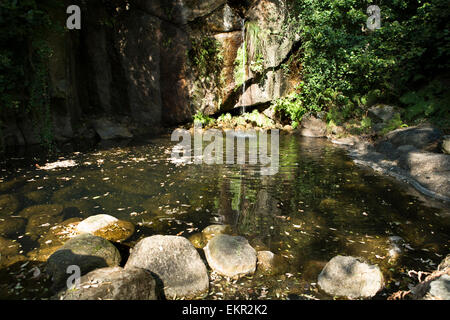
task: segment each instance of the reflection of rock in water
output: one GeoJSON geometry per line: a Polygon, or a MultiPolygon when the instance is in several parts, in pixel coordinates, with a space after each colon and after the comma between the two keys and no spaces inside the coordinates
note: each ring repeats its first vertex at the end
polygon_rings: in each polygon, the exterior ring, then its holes
{"type": "Polygon", "coordinates": [[[276,216],[281,216],[281,210],[277,206],[277,200],[269,193],[268,189],[271,183],[268,181],[272,181],[267,177],[262,178],[262,184],[261,189],[257,194],[253,204],[243,195],[243,200],[242,209],[238,225],[239,233],[248,235],[255,234],[259,234],[264,242],[270,241],[271,235],[274,231],[270,228],[275,225],[276,221],[275,222],[276,216]],[[264,241],[265,238],[268,241],[264,241]]]}

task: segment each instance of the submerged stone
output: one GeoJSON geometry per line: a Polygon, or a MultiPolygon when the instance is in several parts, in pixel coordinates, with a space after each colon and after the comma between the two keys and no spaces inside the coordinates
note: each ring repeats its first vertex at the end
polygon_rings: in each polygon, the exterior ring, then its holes
{"type": "Polygon", "coordinates": [[[58,295],[59,300],[157,300],[156,290],[156,284],[155,280],[147,270],[139,268],[133,268],[125,269],[118,267],[112,267],[95,270],[83,276],[80,280],[80,286],[77,288],[70,289],[63,292],[58,295]]]}
{"type": "Polygon", "coordinates": [[[52,278],[54,284],[52,288],[57,289],[62,288],[66,283],[66,281],[70,275],[67,272],[67,268],[74,265],[79,267],[82,275],[99,268],[118,266],[121,260],[120,254],[115,246],[105,239],[89,234],[83,234],[72,239],[67,242],[60,248],[56,252],[51,255],[47,262],[46,271],[52,278]]]}
{"type": "Polygon", "coordinates": [[[24,231],[26,224],[26,220],[22,218],[16,217],[9,217],[7,218],[0,218],[0,235],[3,236],[8,237],[12,237],[16,236],[20,234],[24,231]]]}
{"type": "Polygon", "coordinates": [[[14,196],[12,195],[1,195],[0,198],[0,215],[12,215],[17,212],[20,206],[19,200],[14,196]]]}
{"type": "Polygon", "coordinates": [[[162,282],[165,297],[168,299],[181,298],[194,298],[206,294],[209,289],[209,280],[206,267],[197,251],[193,246],[186,238],[173,236],[163,236],[159,235],[146,238],[140,241],[132,250],[129,258],[124,269],[135,267],[146,269],[155,274],[162,282]]]}
{"type": "Polygon", "coordinates": [[[251,247],[245,238],[237,236],[222,235],[218,235],[210,240],[204,250],[209,266],[215,271],[220,274],[229,277],[239,277],[254,273],[256,269],[257,258],[255,249],[251,247]]]}
{"type": "Polygon", "coordinates": [[[384,286],[384,278],[378,266],[370,265],[354,257],[337,256],[329,261],[318,277],[318,283],[321,289],[325,291],[328,294],[334,296],[344,296],[352,299],[364,297],[365,298],[369,298],[375,296],[384,286]]]}
{"type": "Polygon", "coordinates": [[[35,215],[38,215],[45,214],[49,216],[56,216],[60,214],[63,210],[64,209],[62,205],[58,204],[52,204],[48,205],[38,205],[29,207],[23,210],[19,213],[20,216],[25,218],[29,218],[35,215]]]}

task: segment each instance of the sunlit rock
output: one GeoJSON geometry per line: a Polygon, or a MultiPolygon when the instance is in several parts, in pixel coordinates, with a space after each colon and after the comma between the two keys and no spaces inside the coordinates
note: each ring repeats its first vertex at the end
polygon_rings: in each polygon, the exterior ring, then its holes
{"type": "Polygon", "coordinates": [[[192,244],[195,248],[199,249],[203,249],[206,245],[204,238],[202,233],[194,233],[196,234],[192,234],[188,239],[192,244]]]}
{"type": "Polygon", "coordinates": [[[450,300],[450,275],[446,274],[443,275],[437,279],[432,281],[429,286],[429,290],[426,295],[425,294],[424,300],[450,300]]]}
{"type": "Polygon", "coordinates": [[[121,260],[120,254],[118,250],[115,246],[105,239],[88,234],[83,234],[68,241],[54,253],[50,257],[47,262],[46,271],[52,277],[53,283],[53,289],[59,289],[65,286],[67,279],[71,275],[67,273],[68,266],[79,266],[82,275],[99,268],[118,266],[121,260]]]}
{"type": "Polygon", "coordinates": [[[103,214],[100,215],[92,216],[84,220],[78,224],[75,228],[77,232],[81,234],[88,233],[101,237],[113,242],[120,242],[126,240],[134,234],[135,229],[133,224],[127,221],[123,221],[109,215],[103,214]]]}
{"type": "Polygon", "coordinates": [[[133,268],[125,269],[118,267],[112,267],[95,270],[83,276],[80,280],[80,284],[78,288],[70,289],[58,294],[58,300],[147,300],[157,300],[156,287],[156,283],[149,271],[139,268],[133,268]]]}
{"type": "Polygon", "coordinates": [[[168,236],[153,236],[141,240],[132,250],[126,265],[125,270],[133,267],[144,268],[157,275],[164,285],[164,294],[167,299],[182,298],[193,298],[207,294],[209,287],[209,281],[206,267],[197,251],[187,239],[182,237],[168,236]]]}
{"type": "Polygon", "coordinates": [[[215,271],[220,274],[229,277],[239,277],[254,273],[256,270],[257,257],[255,249],[251,247],[245,238],[237,236],[223,235],[224,234],[216,236],[210,240],[204,250],[209,266],[215,271]]]}
{"type": "Polygon", "coordinates": [[[286,260],[281,256],[275,254],[269,251],[259,251],[257,254],[257,270],[262,272],[262,273],[275,275],[285,273],[288,269],[288,265],[286,260]]]}
{"type": "Polygon", "coordinates": [[[384,278],[378,266],[368,264],[359,260],[358,258],[352,257],[337,256],[330,260],[327,264],[318,277],[318,283],[321,289],[331,296],[347,297],[352,299],[361,298],[369,298],[375,296],[384,286],[384,278]]]}

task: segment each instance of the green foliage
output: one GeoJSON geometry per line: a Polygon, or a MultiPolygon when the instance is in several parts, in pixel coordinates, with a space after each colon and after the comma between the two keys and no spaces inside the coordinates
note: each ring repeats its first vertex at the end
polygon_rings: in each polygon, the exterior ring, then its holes
{"type": "Polygon", "coordinates": [[[225,114],[220,115],[218,119],[217,120],[218,123],[231,123],[232,119],[232,115],[229,113],[225,114]]]}
{"type": "Polygon", "coordinates": [[[206,37],[199,40],[192,40],[192,48],[189,52],[189,58],[192,63],[196,67],[199,77],[207,81],[211,81],[213,78],[220,81],[221,77],[220,76],[222,71],[224,58],[222,50],[221,45],[218,41],[213,38],[206,37]]]}
{"type": "Polygon", "coordinates": [[[381,135],[385,135],[390,132],[397,129],[405,127],[409,127],[402,121],[400,114],[397,113],[388,123],[381,131],[381,135]]]}
{"type": "Polygon", "coordinates": [[[204,127],[211,125],[215,123],[215,119],[211,118],[200,111],[198,111],[196,115],[194,117],[194,123],[199,124],[200,124],[204,127]]]}
{"type": "Polygon", "coordinates": [[[234,63],[235,67],[234,74],[235,83],[236,87],[237,88],[243,85],[246,77],[245,73],[246,73],[245,69],[247,62],[247,58],[246,45],[245,41],[239,49],[238,48],[237,56],[234,63]]]}
{"type": "Polygon", "coordinates": [[[437,114],[444,104],[430,104],[429,93],[417,91],[436,76],[449,74],[450,64],[450,7],[447,0],[388,0],[376,3],[381,8],[382,28],[373,32],[366,29],[367,16],[366,10],[374,1],[348,0],[296,0],[291,2],[289,25],[294,25],[297,34],[301,36],[301,46],[304,84],[299,98],[304,105],[314,109],[334,109],[329,117],[338,120],[346,119],[347,115],[337,116],[336,112],[358,111],[363,106],[372,104],[378,100],[389,102],[398,103],[401,97],[405,104],[411,104],[415,98],[422,102],[411,109],[409,119],[419,115],[428,116],[437,114]],[[415,92],[405,96],[410,91],[415,92]]]}

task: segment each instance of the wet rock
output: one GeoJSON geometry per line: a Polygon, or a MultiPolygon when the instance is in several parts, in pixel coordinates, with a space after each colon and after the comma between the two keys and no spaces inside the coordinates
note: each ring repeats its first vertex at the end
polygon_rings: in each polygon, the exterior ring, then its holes
{"type": "Polygon", "coordinates": [[[209,287],[209,281],[206,267],[197,251],[193,246],[186,238],[173,236],[161,236],[159,235],[146,238],[140,241],[132,250],[126,265],[125,270],[134,267],[147,269],[159,279],[164,290],[164,294],[167,299],[186,297],[184,298],[192,298],[207,294],[209,287]]]}
{"type": "Polygon", "coordinates": [[[378,266],[370,265],[361,261],[357,258],[351,257],[337,256],[330,260],[327,264],[318,277],[318,283],[321,289],[327,293],[334,296],[344,296],[352,299],[364,297],[365,298],[369,298],[374,296],[384,287],[384,278],[378,266]]]}
{"type": "Polygon", "coordinates": [[[284,258],[269,251],[259,251],[257,254],[257,265],[258,271],[261,271],[262,273],[275,275],[278,274],[286,273],[288,268],[287,262],[284,258]]]}
{"type": "Polygon", "coordinates": [[[92,121],[92,125],[94,129],[102,140],[125,139],[129,139],[134,137],[128,130],[128,129],[107,119],[103,118],[96,120],[92,121]]]}
{"type": "Polygon", "coordinates": [[[218,235],[209,241],[207,245],[204,249],[209,266],[215,271],[220,274],[229,277],[239,277],[254,273],[256,269],[256,264],[257,260],[256,251],[251,247],[246,239],[242,237],[225,235],[218,235]]]}
{"type": "Polygon", "coordinates": [[[36,214],[29,217],[26,229],[26,233],[30,236],[31,239],[35,240],[42,236],[46,232],[51,228],[62,221],[62,216],[54,216],[49,214],[43,213],[39,213],[41,214],[36,214]]]}
{"type": "Polygon", "coordinates": [[[11,263],[16,261],[15,257],[20,255],[21,245],[15,241],[1,237],[0,238],[0,267],[4,267],[13,264],[11,263]]]}
{"type": "Polygon", "coordinates": [[[443,137],[442,147],[442,151],[446,154],[450,154],[450,135],[448,135],[443,137]]]}
{"type": "Polygon", "coordinates": [[[76,227],[77,232],[82,233],[90,233],[94,235],[102,237],[110,241],[115,242],[121,242],[126,240],[131,237],[134,233],[135,229],[133,224],[127,221],[121,221],[114,217],[104,214],[92,216],[79,223],[76,227]]]}
{"type": "Polygon", "coordinates": [[[94,236],[90,234],[85,234],[76,237],[68,241],[54,253],[50,257],[47,262],[46,271],[52,278],[54,283],[53,288],[56,289],[62,288],[66,283],[67,278],[70,276],[67,272],[67,267],[74,265],[80,267],[82,275],[99,268],[118,266],[121,260],[120,254],[116,247],[103,238],[94,236]]]}
{"type": "Polygon", "coordinates": [[[20,216],[25,218],[29,218],[34,215],[38,215],[45,214],[49,216],[56,216],[60,214],[63,210],[64,209],[62,205],[56,204],[52,204],[48,205],[38,205],[29,207],[23,210],[19,213],[20,216]]]}
{"type": "Polygon", "coordinates": [[[334,199],[328,198],[323,200],[322,200],[319,205],[319,209],[323,211],[325,211],[335,209],[341,206],[340,202],[334,199]]]}
{"type": "Polygon", "coordinates": [[[9,217],[7,218],[0,218],[0,235],[7,237],[13,237],[22,234],[25,228],[26,224],[26,219],[21,218],[17,217],[9,217]]]}
{"type": "Polygon", "coordinates": [[[214,237],[221,234],[231,234],[232,232],[231,226],[227,225],[213,225],[206,227],[202,232],[202,233],[204,240],[205,244],[206,243],[212,239],[214,237]]]}
{"type": "Polygon", "coordinates": [[[320,138],[326,137],[327,131],[327,126],[325,122],[312,116],[307,116],[302,120],[300,129],[299,130],[300,135],[307,137],[320,138]]]}
{"type": "Polygon", "coordinates": [[[204,238],[202,233],[196,233],[192,235],[191,235],[188,239],[192,244],[195,248],[199,249],[203,249],[206,245],[204,238]]]}
{"type": "Polygon", "coordinates": [[[14,196],[12,195],[1,195],[0,198],[0,215],[12,215],[16,213],[20,206],[19,200],[14,196]]]}
{"type": "Polygon", "coordinates": [[[58,300],[157,300],[156,290],[155,292],[156,283],[150,272],[144,269],[134,268],[125,269],[118,267],[112,267],[95,270],[83,276],[80,280],[80,285],[78,288],[70,289],[59,294],[58,300]]]}
{"type": "Polygon", "coordinates": [[[446,274],[443,275],[437,279],[430,282],[430,288],[427,294],[425,295],[424,300],[450,300],[450,275],[446,274]]]}
{"type": "Polygon", "coordinates": [[[41,203],[47,200],[47,195],[45,192],[41,191],[30,191],[32,192],[27,192],[25,195],[26,198],[36,203],[41,203]]]}

